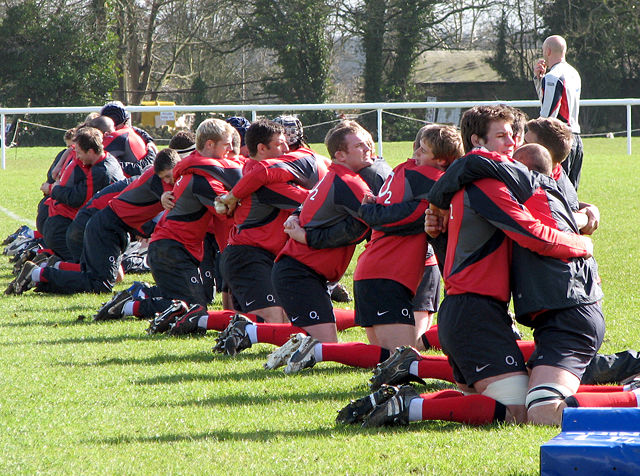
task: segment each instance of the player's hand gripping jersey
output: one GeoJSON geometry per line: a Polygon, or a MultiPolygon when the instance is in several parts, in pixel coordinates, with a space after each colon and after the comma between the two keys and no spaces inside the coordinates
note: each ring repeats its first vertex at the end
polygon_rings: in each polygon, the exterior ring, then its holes
{"type": "Polygon", "coordinates": [[[164,239],[175,240],[182,244],[197,261],[201,261],[203,256],[203,240],[209,226],[211,218],[215,213],[215,198],[226,193],[235,185],[242,175],[240,162],[227,159],[218,159],[204,157],[195,151],[176,165],[174,169],[174,176],[176,180],[173,192],[175,196],[175,207],[164,214],[157,225],[152,237],[152,241],[164,239]]]}
{"type": "Polygon", "coordinates": [[[414,159],[410,159],[395,168],[380,190],[375,204],[361,205],[360,215],[373,229],[371,240],[366,246],[364,252],[360,255],[354,275],[354,280],[372,279],[388,279],[396,281],[408,288],[414,295],[423,274],[425,265],[424,258],[427,253],[427,239],[424,230],[424,214],[428,207],[427,194],[435,182],[443,175],[442,171],[430,166],[417,166],[414,159]]]}
{"type": "MultiPolygon", "coordinates": [[[[588,255],[588,251],[579,236],[566,234],[545,225],[517,200],[505,184],[493,179],[482,179],[466,185],[461,191],[455,192],[459,187],[457,169],[464,167],[466,156],[453,163],[443,177],[434,185],[429,194],[429,201],[440,208],[448,208],[447,194],[455,193],[451,201],[448,228],[448,240],[444,273],[445,285],[448,295],[473,293],[491,297],[500,301],[507,302],[510,296],[510,273],[512,240],[524,247],[543,255],[559,258],[583,257],[588,255]]],[[[477,150],[470,153],[493,157],[500,154],[477,150]]]]}
{"type": "MultiPolygon", "coordinates": [[[[261,248],[275,255],[279,253],[287,240],[287,236],[283,230],[284,223],[294,209],[299,207],[309,193],[309,190],[290,183],[273,183],[264,187],[259,181],[250,180],[247,184],[247,190],[258,188],[253,192],[242,198],[234,213],[234,219],[235,225],[229,236],[229,245],[247,245],[261,248]],[[257,188],[258,183],[262,186],[257,188]]],[[[266,170],[260,161],[250,160],[245,163],[242,174],[249,176],[256,170],[259,177],[266,170]]],[[[289,169],[284,173],[290,173],[289,169]]]]}
{"type": "MultiPolygon", "coordinates": [[[[335,163],[330,166],[329,171],[322,181],[314,188],[304,202],[299,216],[300,224],[304,229],[325,228],[330,227],[342,221],[347,217],[351,217],[359,221],[358,212],[361,202],[366,194],[371,193],[369,188],[360,175],[341,165],[335,163]]],[[[309,267],[331,282],[339,280],[346,270],[354,252],[356,244],[365,238],[368,228],[365,223],[364,231],[349,244],[343,246],[319,250],[291,239],[286,244],[276,261],[283,255],[288,255],[309,267]]]]}
{"type": "MultiPolygon", "coordinates": [[[[601,299],[603,295],[597,279],[597,266],[593,257],[589,258],[558,259],[540,255],[514,242],[512,260],[512,289],[516,316],[521,317],[544,310],[561,309],[581,304],[593,303],[601,299]]],[[[569,205],[554,178],[530,171],[522,164],[497,154],[473,154],[466,157],[464,162],[454,167],[449,178],[451,184],[457,183],[461,186],[486,177],[497,179],[506,185],[515,198],[526,206],[533,216],[549,227],[568,233],[578,235],[578,230],[569,205]]]]}

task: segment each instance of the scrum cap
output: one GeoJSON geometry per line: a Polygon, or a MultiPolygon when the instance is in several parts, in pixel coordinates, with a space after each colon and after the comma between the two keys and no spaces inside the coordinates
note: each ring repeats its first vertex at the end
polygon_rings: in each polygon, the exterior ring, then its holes
{"type": "Polygon", "coordinates": [[[304,139],[303,134],[303,128],[302,124],[300,120],[294,116],[290,115],[282,115],[273,119],[273,121],[280,124],[284,127],[285,131],[285,135],[289,146],[293,146],[298,145],[302,143],[304,139]]]}

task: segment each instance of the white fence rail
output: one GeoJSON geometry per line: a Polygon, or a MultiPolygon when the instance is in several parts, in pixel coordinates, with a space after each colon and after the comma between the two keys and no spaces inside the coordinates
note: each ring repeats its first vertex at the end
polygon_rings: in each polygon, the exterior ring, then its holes
{"type": "MultiPolygon", "coordinates": [[[[223,112],[244,111],[251,112],[254,121],[259,113],[274,111],[285,111],[289,112],[319,110],[343,111],[360,110],[377,110],[377,125],[378,153],[382,156],[382,114],[384,110],[413,109],[459,108],[464,109],[479,105],[491,105],[506,104],[516,107],[539,107],[540,103],[536,100],[517,100],[515,101],[472,101],[450,102],[416,102],[394,103],[347,103],[325,104],[277,104],[265,105],[261,104],[219,105],[188,105],[166,106],[127,106],[126,109],[131,112],[223,112]]],[[[44,107],[22,108],[0,108],[0,131],[6,131],[6,116],[18,114],[70,114],[74,113],[85,114],[100,110],[100,106],[91,107],[44,107]]],[[[627,153],[631,156],[631,106],[640,106],[640,99],[634,98],[626,99],[584,99],[580,101],[581,107],[592,106],[626,106],[626,119],[627,153]]],[[[1,140],[1,157],[2,169],[5,169],[6,148],[5,140],[1,140]]]]}

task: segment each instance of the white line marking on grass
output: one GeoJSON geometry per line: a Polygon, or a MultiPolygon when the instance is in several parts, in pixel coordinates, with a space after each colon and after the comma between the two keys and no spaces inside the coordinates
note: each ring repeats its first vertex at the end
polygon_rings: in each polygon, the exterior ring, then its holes
{"type": "Polygon", "coordinates": [[[3,213],[16,221],[27,224],[27,225],[33,229],[37,226],[36,225],[34,221],[20,216],[5,208],[1,206],[0,207],[0,211],[3,212],[3,213]]]}

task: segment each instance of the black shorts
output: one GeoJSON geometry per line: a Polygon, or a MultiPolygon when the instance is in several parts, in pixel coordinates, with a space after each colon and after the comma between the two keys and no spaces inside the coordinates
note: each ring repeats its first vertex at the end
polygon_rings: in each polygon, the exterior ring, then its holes
{"type": "Polygon", "coordinates": [[[431,266],[426,266],[422,278],[412,302],[414,311],[424,311],[434,313],[438,311],[440,297],[441,275],[437,265],[433,265],[431,266]]]}
{"type": "Polygon", "coordinates": [[[332,302],[327,287],[327,280],[311,268],[288,256],[284,256],[273,265],[272,280],[283,307],[292,325],[303,327],[327,323],[335,323],[332,302]]]}
{"type": "Polygon", "coordinates": [[[517,344],[511,325],[512,321],[507,312],[507,304],[488,297],[474,294],[445,296],[438,315],[438,334],[443,351],[448,357],[453,370],[455,381],[471,386],[479,380],[512,372],[526,372],[525,361],[517,344]]]}
{"type": "Polygon", "coordinates": [[[535,349],[527,364],[531,368],[541,365],[547,365],[564,369],[581,378],[586,368],[596,354],[603,340],[605,329],[605,323],[599,302],[565,309],[548,311],[536,317],[533,322],[535,349]]]}
{"type": "Polygon", "coordinates": [[[161,239],[150,243],[148,250],[148,260],[150,268],[160,295],[164,298],[182,300],[189,304],[200,304],[206,308],[207,301],[199,268],[199,263],[186,249],[182,244],[177,241],[169,239],[161,239]]]}
{"type": "Polygon", "coordinates": [[[355,323],[362,327],[369,327],[384,324],[402,324],[415,325],[412,303],[412,294],[410,290],[396,281],[385,279],[366,279],[354,281],[355,323]]]}
{"type": "Polygon", "coordinates": [[[275,256],[262,248],[244,245],[228,245],[222,253],[220,261],[220,269],[224,280],[235,297],[243,312],[250,312],[254,310],[271,307],[282,306],[271,280],[271,275],[275,256]]]}

